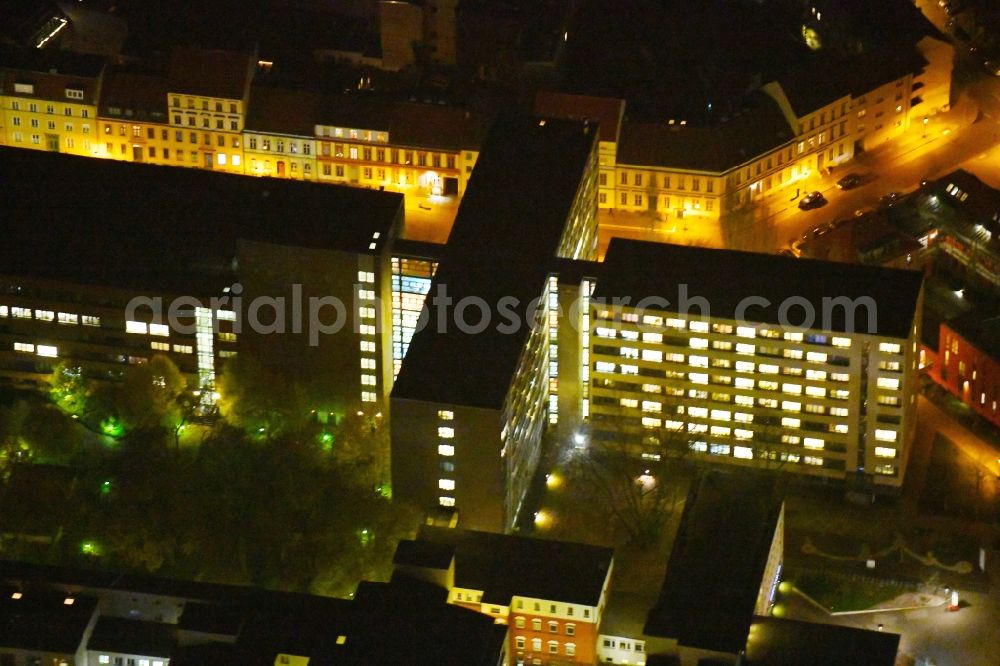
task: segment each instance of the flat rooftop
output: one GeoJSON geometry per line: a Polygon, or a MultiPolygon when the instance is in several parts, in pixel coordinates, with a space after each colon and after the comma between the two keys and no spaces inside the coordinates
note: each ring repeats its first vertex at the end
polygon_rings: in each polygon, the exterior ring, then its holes
{"type": "Polygon", "coordinates": [[[646,635],[676,639],[680,645],[737,654],[745,646],[782,503],[775,478],[738,471],[712,471],[691,488],[680,522],[658,601],[648,614],[644,631],[646,635]]]}
{"type": "Polygon", "coordinates": [[[367,254],[377,254],[397,233],[403,214],[403,197],[399,194],[323,184],[213,173],[202,170],[138,164],[0,147],[0,172],[4,173],[4,186],[0,191],[0,216],[4,221],[4,243],[0,245],[0,264],[3,274],[196,295],[213,294],[233,280],[233,262],[239,240],[367,254]],[[375,233],[380,235],[374,250],[368,248],[375,233]]]}
{"type": "MultiPolygon", "coordinates": [[[[923,279],[921,272],[727,250],[711,249],[613,238],[609,246],[602,272],[595,289],[594,299],[626,299],[633,306],[644,301],[652,311],[678,312],[682,285],[686,290],[688,300],[703,297],[710,304],[706,316],[735,320],[738,306],[748,298],[765,298],[770,305],[753,305],[744,311],[748,321],[780,325],[779,306],[788,299],[795,299],[798,304],[788,308],[787,317],[794,324],[804,320],[803,303],[809,302],[816,319],[812,328],[834,332],[856,332],[906,339],[913,324],[923,279]],[[866,307],[856,307],[855,331],[850,331],[849,307],[831,307],[828,299],[845,298],[861,304],[857,299],[871,299],[875,305],[875,330],[868,331],[868,313],[866,307]],[[828,327],[821,327],[824,311],[828,312],[828,327]]],[[[693,316],[701,310],[694,304],[689,314],[693,316]]]]}
{"type": "Polygon", "coordinates": [[[447,557],[448,550],[453,554],[455,566],[455,583],[457,587],[483,591],[483,603],[505,605],[515,596],[594,606],[598,604],[612,561],[613,549],[574,542],[567,542],[459,529],[422,526],[412,546],[401,544],[393,563],[429,568],[447,569],[452,559],[447,557]],[[421,544],[435,544],[439,548],[417,547],[421,544]]]}
{"type": "MultiPolygon", "coordinates": [[[[506,396],[530,327],[521,325],[507,335],[495,330],[505,321],[498,307],[501,298],[514,298],[523,324],[527,305],[541,294],[597,137],[596,127],[582,122],[508,115],[499,117],[489,133],[464,196],[430,291],[431,298],[443,288],[456,305],[463,297],[481,299],[491,311],[491,323],[480,333],[463,332],[455,325],[454,308],[448,308],[443,327],[431,302],[429,324],[415,334],[392,392],[393,397],[498,409],[506,396]]],[[[466,320],[473,324],[480,319],[479,307],[467,310],[466,320]]]]}
{"type": "Polygon", "coordinates": [[[757,617],[752,625],[746,647],[747,666],[800,666],[805,663],[814,666],[838,666],[862,664],[866,666],[893,666],[896,662],[901,635],[827,624],[817,624],[770,617],[766,618],[757,617]]]}

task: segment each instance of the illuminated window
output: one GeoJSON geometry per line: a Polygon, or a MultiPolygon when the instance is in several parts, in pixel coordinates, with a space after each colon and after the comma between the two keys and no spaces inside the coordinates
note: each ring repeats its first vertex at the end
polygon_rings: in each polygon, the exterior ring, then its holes
{"type": "Polygon", "coordinates": [[[147,323],[129,320],[126,323],[126,332],[129,333],[139,334],[143,334],[147,333],[147,323]]]}
{"type": "Polygon", "coordinates": [[[358,271],[358,281],[364,283],[374,283],[374,272],[358,271]]]}
{"type": "Polygon", "coordinates": [[[714,436],[725,437],[729,437],[731,433],[731,429],[726,426],[722,426],[712,425],[710,428],[710,434],[714,436]]]}
{"type": "Polygon", "coordinates": [[[699,384],[703,385],[708,383],[708,375],[705,373],[689,373],[688,375],[689,381],[695,384],[699,384]]]}
{"type": "Polygon", "coordinates": [[[799,342],[803,341],[803,334],[795,332],[785,332],[784,335],[784,339],[788,341],[799,342]]]}
{"type": "Polygon", "coordinates": [[[641,422],[644,427],[657,428],[661,426],[661,419],[653,417],[643,417],[641,422]]]}
{"type": "Polygon", "coordinates": [[[32,312],[30,308],[16,307],[16,306],[11,308],[11,314],[16,318],[25,318],[30,319],[32,316],[32,312]]]}
{"type": "Polygon", "coordinates": [[[438,437],[447,439],[454,438],[454,428],[446,426],[438,426],[438,437]]]}
{"type": "Polygon", "coordinates": [[[628,408],[637,408],[639,403],[638,399],[630,398],[620,398],[619,402],[620,406],[628,408]]]}
{"type": "Polygon", "coordinates": [[[843,407],[830,407],[830,414],[833,416],[845,417],[848,416],[848,409],[843,407]]]}
{"type": "Polygon", "coordinates": [[[890,458],[896,458],[897,449],[889,447],[875,446],[875,454],[877,457],[890,458]]]}
{"type": "Polygon", "coordinates": [[[877,380],[877,387],[885,389],[898,390],[899,386],[899,379],[895,378],[879,377],[877,380]]]}
{"type": "Polygon", "coordinates": [[[643,361],[661,362],[663,357],[663,352],[655,350],[643,349],[641,356],[643,361]]]}
{"type": "Polygon", "coordinates": [[[363,324],[359,326],[359,333],[362,335],[376,335],[376,327],[373,325],[367,324],[363,324]]]}
{"type": "Polygon", "coordinates": [[[819,387],[811,386],[807,386],[805,390],[806,394],[812,397],[825,397],[826,393],[826,389],[819,387]]]}
{"type": "Polygon", "coordinates": [[[808,465],[819,466],[823,465],[823,459],[818,457],[812,456],[806,456],[803,458],[803,462],[808,465]]]}
{"type": "Polygon", "coordinates": [[[818,438],[808,437],[803,438],[803,447],[810,449],[823,449],[825,444],[824,440],[818,438]]]}
{"type": "Polygon", "coordinates": [[[624,375],[638,375],[638,366],[622,364],[620,367],[620,373],[624,375]]]}
{"type": "Polygon", "coordinates": [[[759,372],[763,374],[778,374],[779,370],[778,365],[766,364],[760,364],[758,367],[759,372]]]}
{"type": "Polygon", "coordinates": [[[756,383],[753,379],[742,377],[738,377],[734,379],[736,388],[745,389],[752,389],[756,383]]]}
{"type": "MultiPolygon", "coordinates": [[[[150,323],[148,328],[150,335],[163,336],[169,336],[169,326],[161,324],[150,323]]],[[[220,334],[220,338],[225,334],[220,334]]]]}
{"type": "Polygon", "coordinates": [[[783,383],[782,386],[782,392],[797,395],[801,394],[802,388],[800,384],[783,383]]]}
{"type": "Polygon", "coordinates": [[[756,337],[756,331],[753,327],[739,326],[736,330],[737,337],[752,338],[756,337]]]}
{"type": "Polygon", "coordinates": [[[708,349],[708,340],[704,338],[690,338],[689,343],[692,348],[701,349],[708,349]]]}
{"type": "Polygon", "coordinates": [[[375,375],[367,374],[361,374],[361,384],[365,386],[372,386],[376,385],[376,379],[375,375]]]}
{"type": "Polygon", "coordinates": [[[733,457],[741,459],[753,459],[753,449],[749,447],[741,446],[735,446],[733,449],[733,457]]]}
{"type": "Polygon", "coordinates": [[[614,373],[615,371],[616,365],[613,363],[601,361],[597,361],[595,364],[595,371],[605,373],[614,373]]]}
{"type": "MultiPolygon", "coordinates": [[[[193,353],[193,347],[190,345],[182,345],[176,344],[172,347],[174,351],[180,353],[189,354],[193,353]]],[[[160,344],[165,344],[164,342],[160,344]]],[[[219,353],[222,355],[222,352],[219,353]]]]}
{"type": "Polygon", "coordinates": [[[439,505],[446,507],[455,507],[455,501],[454,497],[446,496],[439,496],[439,505]]]}
{"type": "Polygon", "coordinates": [[[658,333],[646,332],[642,334],[642,338],[643,342],[650,343],[662,343],[662,334],[658,333]]]}
{"type": "Polygon", "coordinates": [[[658,385],[654,384],[642,384],[642,391],[648,393],[662,393],[662,387],[658,385]]]}
{"type": "Polygon", "coordinates": [[[454,419],[454,412],[449,410],[438,410],[438,419],[449,421],[454,419]]]}
{"type": "Polygon", "coordinates": [[[713,409],[710,413],[710,418],[714,420],[718,420],[727,421],[731,420],[731,412],[724,410],[719,410],[713,409]]]}
{"type": "Polygon", "coordinates": [[[879,351],[884,353],[899,354],[901,351],[901,345],[894,343],[879,343],[879,351]]]}
{"type": "Polygon", "coordinates": [[[59,324],[77,324],[79,320],[78,315],[74,314],[59,312],[57,319],[59,324]]]}
{"type": "Polygon", "coordinates": [[[822,381],[826,380],[827,374],[825,371],[815,370],[810,369],[806,371],[805,375],[807,379],[818,381],[822,381]]]}
{"type": "Polygon", "coordinates": [[[893,430],[881,429],[875,429],[875,437],[878,441],[891,442],[895,442],[897,438],[897,432],[893,430]]]}
{"type": "Polygon", "coordinates": [[[372,353],[375,352],[375,343],[372,341],[360,341],[360,348],[362,352],[372,353]]]}
{"type": "Polygon", "coordinates": [[[35,319],[42,321],[54,321],[55,316],[53,311],[41,310],[35,310],[35,319]]]}
{"type": "Polygon", "coordinates": [[[376,363],[375,359],[371,358],[361,358],[361,369],[374,370],[376,367],[376,363]]]}
{"type": "Polygon", "coordinates": [[[9,313],[9,309],[8,306],[3,305],[5,306],[0,306],[0,317],[7,317],[9,313]]]}
{"type": "Polygon", "coordinates": [[[154,341],[150,343],[153,350],[164,351],[170,351],[170,344],[168,343],[154,341]]]}
{"type": "Polygon", "coordinates": [[[832,345],[836,347],[843,348],[849,348],[851,345],[851,341],[849,338],[841,337],[832,337],[832,345]]]}
{"type": "Polygon", "coordinates": [[[702,356],[691,355],[688,359],[688,364],[693,367],[708,368],[708,357],[702,356]]]}
{"type": "Polygon", "coordinates": [[[709,331],[709,326],[708,322],[702,321],[691,321],[690,324],[690,330],[695,332],[704,333],[709,331]]]}
{"type": "Polygon", "coordinates": [[[454,456],[455,452],[454,446],[445,444],[439,444],[437,448],[439,455],[449,457],[454,456]]]}
{"type": "Polygon", "coordinates": [[[796,418],[788,417],[782,417],[781,422],[782,427],[799,428],[801,424],[800,419],[796,418]]]}
{"type": "Polygon", "coordinates": [[[806,360],[812,362],[825,363],[827,360],[827,354],[820,352],[808,352],[806,355],[806,360]]]}
{"type": "Polygon", "coordinates": [[[447,490],[451,491],[455,489],[455,481],[451,479],[439,479],[438,485],[439,489],[443,490],[447,490]]]}
{"type": "Polygon", "coordinates": [[[747,396],[737,395],[734,400],[736,404],[741,406],[752,407],[754,403],[752,396],[747,396]]]}
{"type": "Polygon", "coordinates": [[[751,344],[742,343],[738,343],[736,346],[736,351],[738,354],[751,355],[755,354],[755,346],[751,344]]]}
{"type": "Polygon", "coordinates": [[[803,359],[803,351],[800,349],[786,349],[782,351],[785,358],[799,359],[803,359]]]}
{"type": "Polygon", "coordinates": [[[28,343],[15,342],[13,345],[15,351],[30,353],[34,353],[35,349],[34,344],[28,343]]]}
{"type": "Polygon", "coordinates": [[[686,321],[684,319],[672,318],[667,318],[665,321],[665,326],[669,328],[680,329],[684,329],[686,325],[686,321]]]}
{"type": "Polygon", "coordinates": [[[781,401],[781,407],[783,411],[797,412],[801,411],[801,403],[797,402],[789,401],[781,401]]]}
{"type": "Polygon", "coordinates": [[[845,382],[849,381],[849,375],[846,373],[830,373],[830,380],[832,381],[841,382],[845,382]]]}
{"type": "Polygon", "coordinates": [[[58,356],[58,352],[56,346],[42,345],[37,345],[37,355],[45,357],[53,357],[53,358],[58,356]]]}
{"type": "Polygon", "coordinates": [[[361,395],[362,402],[376,402],[376,393],[369,391],[363,391],[361,395]]]}

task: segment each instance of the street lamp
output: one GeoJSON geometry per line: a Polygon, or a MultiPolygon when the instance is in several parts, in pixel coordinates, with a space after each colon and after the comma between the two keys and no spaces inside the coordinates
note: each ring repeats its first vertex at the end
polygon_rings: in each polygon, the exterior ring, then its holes
{"type": "Polygon", "coordinates": [[[927,134],[927,128],[929,120],[929,119],[926,115],[923,119],[923,138],[926,138],[927,134]]]}

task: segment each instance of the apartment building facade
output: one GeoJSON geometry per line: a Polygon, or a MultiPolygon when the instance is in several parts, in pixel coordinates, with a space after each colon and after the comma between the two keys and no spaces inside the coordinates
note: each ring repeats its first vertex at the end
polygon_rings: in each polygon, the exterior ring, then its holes
{"type": "Polygon", "coordinates": [[[508,626],[508,651],[512,665],[563,666],[598,663],[598,631],[606,604],[613,568],[613,550],[603,547],[460,529],[451,529],[425,526],[420,529],[415,539],[400,542],[394,558],[396,572],[447,588],[449,602],[494,618],[497,623],[508,626]]]}
{"type": "Polygon", "coordinates": [[[861,482],[879,490],[900,488],[915,427],[921,276],[917,273],[896,270],[869,276],[870,268],[850,268],[857,276],[846,277],[842,265],[811,261],[799,266],[773,257],[632,243],[615,239],[591,304],[589,427],[593,446],[623,448],[638,457],[656,460],[663,456],[691,455],[711,460],[861,482]],[[665,285],[689,284],[700,296],[697,314],[683,314],[675,307],[634,306],[637,301],[653,295],[640,281],[626,276],[625,269],[636,264],[683,266],[686,272],[656,271],[665,285]],[[745,286],[734,289],[742,295],[814,313],[813,321],[782,323],[774,310],[755,315],[752,308],[736,314],[732,292],[740,279],[745,286]],[[878,312],[864,321],[834,310],[836,302],[859,304],[867,297],[878,312]],[[712,288],[715,277],[697,266],[721,263],[734,273],[724,292],[712,288]],[[754,274],[778,275],[771,271],[784,271],[781,283],[769,284],[754,274]],[[629,305],[609,305],[616,299],[631,298],[629,305]],[[896,285],[891,294],[879,282],[896,285]],[[801,280],[791,276],[801,269],[801,280]]]}

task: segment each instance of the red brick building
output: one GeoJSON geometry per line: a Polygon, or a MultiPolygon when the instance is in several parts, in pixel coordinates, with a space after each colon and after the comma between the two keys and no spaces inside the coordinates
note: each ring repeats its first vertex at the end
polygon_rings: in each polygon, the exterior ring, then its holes
{"type": "Polygon", "coordinates": [[[995,425],[1000,427],[1000,342],[1000,313],[974,311],[955,319],[941,324],[938,361],[940,383],[977,413],[995,425]]]}

